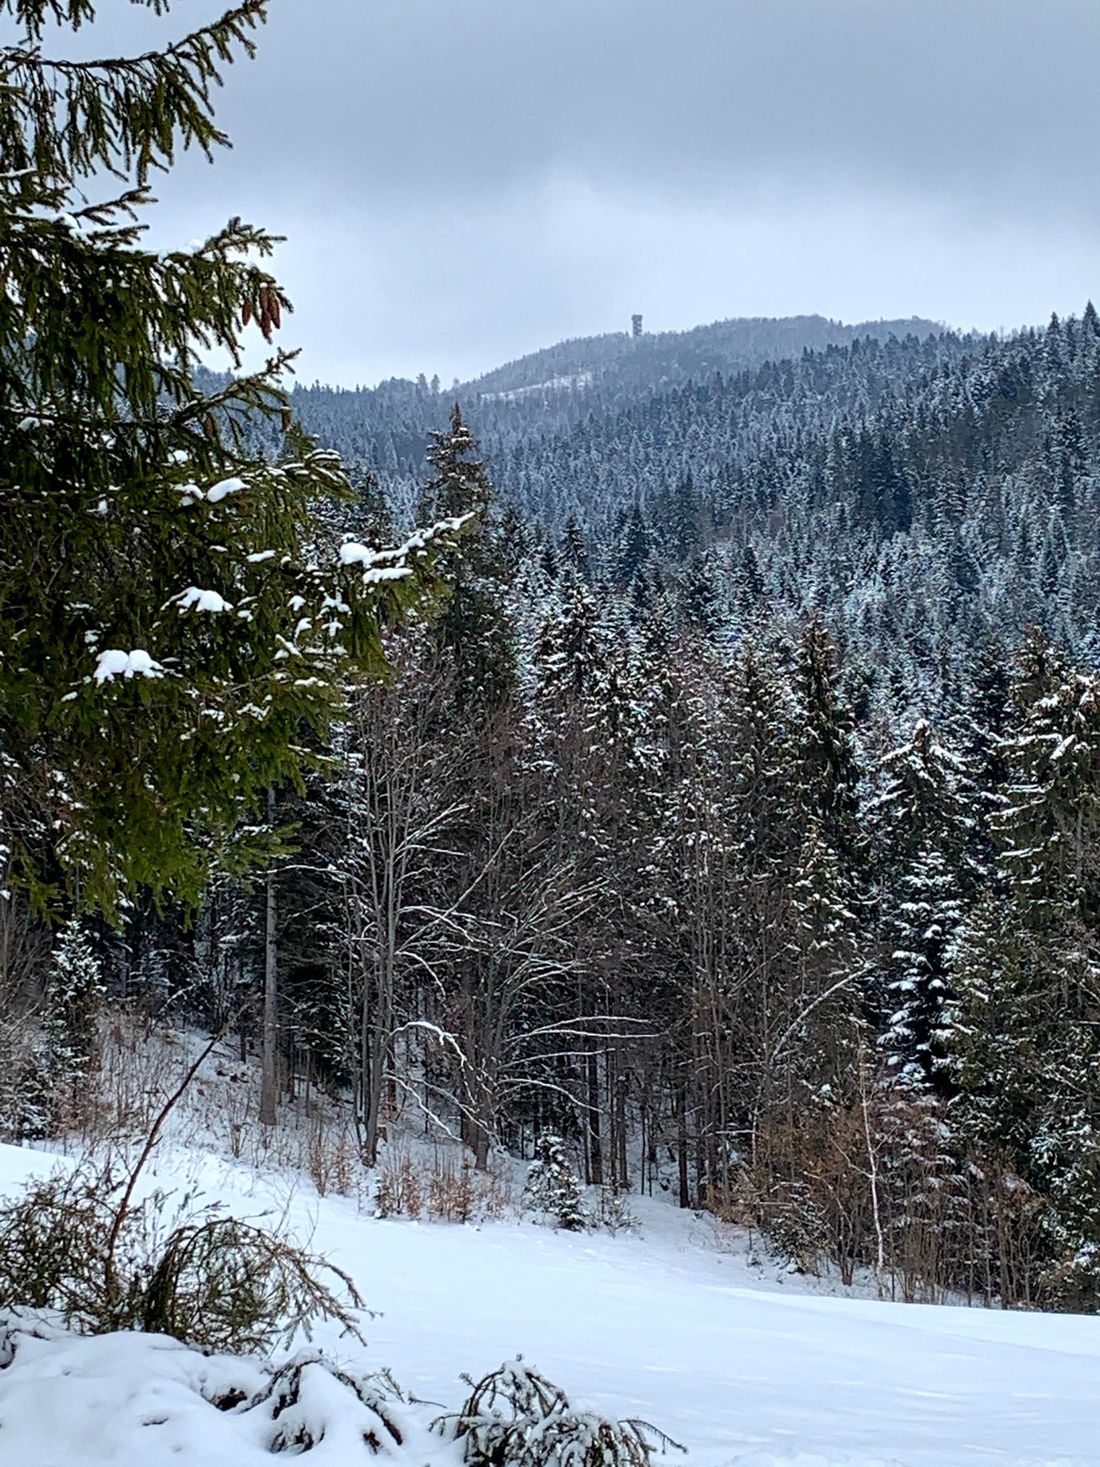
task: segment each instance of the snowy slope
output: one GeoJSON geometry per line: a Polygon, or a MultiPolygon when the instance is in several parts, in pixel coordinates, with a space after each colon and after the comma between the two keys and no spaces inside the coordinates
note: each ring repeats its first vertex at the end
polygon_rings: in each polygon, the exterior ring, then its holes
{"type": "MultiPolygon", "coordinates": [[[[353,1275],[378,1318],[367,1325],[368,1355],[320,1332],[320,1341],[343,1359],[392,1372],[412,1392],[451,1405],[460,1395],[459,1372],[482,1372],[519,1352],[568,1391],[608,1414],[646,1416],[686,1444],[697,1467],[727,1464],[875,1467],[1100,1467],[1095,1398],[1100,1371],[1100,1319],[1031,1315],[818,1297],[755,1282],[742,1258],[717,1252],[673,1210],[657,1203],[639,1205],[643,1237],[569,1236],[514,1222],[471,1227],[372,1220],[346,1199],[289,1194],[286,1178],[272,1183],[239,1166],[179,1151],[159,1157],[160,1182],[178,1185],[197,1174],[205,1188],[247,1216],[284,1207],[291,1226],[353,1275]]],[[[0,1192],[48,1165],[48,1157],[0,1147],[0,1192]]],[[[36,1409],[50,1415],[51,1382],[36,1383],[36,1409]]],[[[132,1463],[89,1447],[81,1461],[132,1463]]],[[[22,1459],[18,1467],[44,1467],[55,1458],[22,1459]]],[[[0,1423],[5,1413],[5,1373],[0,1372],[0,1423]]],[[[185,1451],[172,1460],[199,1467],[185,1451]]],[[[52,1410],[61,1410],[56,1377],[52,1410]]]]}

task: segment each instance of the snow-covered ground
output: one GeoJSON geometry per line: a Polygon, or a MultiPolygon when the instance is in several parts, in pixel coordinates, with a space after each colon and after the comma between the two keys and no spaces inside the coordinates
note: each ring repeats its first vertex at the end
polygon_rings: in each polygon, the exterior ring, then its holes
{"type": "MultiPolygon", "coordinates": [[[[717,1251],[709,1228],[659,1201],[636,1201],[641,1236],[570,1235],[515,1221],[469,1226],[372,1219],[347,1197],[318,1197],[307,1184],[262,1177],[245,1166],[177,1147],[156,1157],[156,1182],[181,1189],[194,1180],[243,1216],[283,1212],[295,1233],[352,1274],[377,1318],[366,1324],[367,1352],[320,1330],[317,1343],[357,1368],[388,1367],[408,1390],[451,1407],[461,1399],[460,1372],[480,1374],[519,1353],[577,1398],[609,1415],[647,1417],[689,1447],[688,1466],[801,1467],[1100,1467],[1096,1388],[1100,1377],[1100,1319],[886,1303],[805,1293],[799,1280],[758,1275],[742,1253],[717,1251]]],[[[17,1467],[71,1467],[75,1463],[152,1467],[171,1461],[186,1467],[247,1467],[260,1450],[234,1417],[198,1447],[178,1421],[159,1436],[140,1424],[177,1396],[196,1359],[163,1341],[159,1354],[138,1355],[129,1340],[72,1347],[40,1346],[19,1370],[0,1371],[0,1462],[17,1467]]],[[[53,1164],[43,1153],[0,1147],[0,1192],[17,1190],[24,1178],[53,1164]]],[[[331,1443],[319,1462],[353,1462],[331,1443]]],[[[452,1460],[439,1443],[432,1460],[452,1460]]]]}

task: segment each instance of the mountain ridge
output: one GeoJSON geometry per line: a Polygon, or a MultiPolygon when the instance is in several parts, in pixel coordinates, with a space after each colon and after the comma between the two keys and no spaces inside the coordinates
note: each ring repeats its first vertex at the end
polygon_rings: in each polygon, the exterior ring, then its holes
{"type": "Polygon", "coordinates": [[[847,323],[816,314],[772,317],[730,317],[680,330],[645,332],[636,337],[625,331],[567,338],[505,363],[459,385],[460,393],[494,394],[536,388],[544,384],[591,374],[594,381],[635,375],[623,369],[641,362],[661,369],[660,380],[678,381],[710,371],[738,370],[770,360],[784,360],[808,348],[820,350],[829,345],[846,345],[858,337],[876,338],[939,335],[950,329],[942,323],[918,316],[847,323]]]}

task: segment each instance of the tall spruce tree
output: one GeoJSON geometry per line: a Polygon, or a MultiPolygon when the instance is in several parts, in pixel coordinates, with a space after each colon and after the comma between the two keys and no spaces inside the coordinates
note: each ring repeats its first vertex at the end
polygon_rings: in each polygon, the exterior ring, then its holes
{"type": "Polygon", "coordinates": [[[0,0],[20,39],[0,50],[0,435],[0,756],[8,770],[0,842],[11,846],[14,874],[43,896],[63,880],[84,904],[112,911],[138,885],[194,899],[216,860],[252,856],[238,829],[272,783],[302,776],[302,725],[322,730],[340,704],[339,681],[352,669],[374,675],[382,666],[379,625],[419,599],[430,585],[430,534],[417,535],[400,551],[373,550],[320,529],[315,507],[351,494],[338,460],[293,429],[280,383],[292,354],[275,350],[264,368],[206,392],[195,383],[199,351],[219,348],[239,364],[247,333],[271,343],[290,302],[264,263],[277,241],[236,217],[196,247],[158,252],[143,241],[150,171],[170,168],[180,148],[212,153],[228,142],[214,121],[213,96],[225,64],[252,53],[266,0],[246,0],[164,50],[128,58],[70,62],[44,53],[62,26],[82,32],[96,22],[93,0],[0,0]],[[286,429],[281,458],[273,463],[249,448],[248,428],[263,419],[286,429]]]}
{"type": "Polygon", "coordinates": [[[453,406],[449,432],[433,431],[427,455],[433,474],[420,495],[419,512],[421,519],[453,521],[476,515],[477,527],[460,558],[448,558],[444,568],[452,589],[435,628],[435,646],[453,661],[458,676],[453,694],[460,711],[476,706],[486,711],[502,706],[515,689],[515,657],[511,627],[503,604],[514,573],[505,523],[484,463],[475,457],[479,446],[464,420],[458,403],[453,406]]]}
{"type": "Polygon", "coordinates": [[[957,876],[939,845],[930,841],[920,846],[906,866],[893,874],[897,889],[889,893],[883,931],[886,947],[880,981],[885,993],[881,1044],[892,1073],[907,1085],[924,1086],[944,1079],[942,1044],[946,1005],[949,998],[951,941],[961,920],[962,907],[957,876]]]}

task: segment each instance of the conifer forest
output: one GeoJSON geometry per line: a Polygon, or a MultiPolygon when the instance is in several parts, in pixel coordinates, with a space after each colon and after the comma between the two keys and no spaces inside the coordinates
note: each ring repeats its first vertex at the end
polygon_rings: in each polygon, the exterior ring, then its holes
{"type": "MultiPolygon", "coordinates": [[[[389,542],[404,524],[477,513],[477,528],[443,569],[454,588],[438,621],[393,634],[391,684],[358,693],[331,749],[338,775],[286,797],[299,852],[277,875],[286,1064],[354,1086],[368,1152],[388,1098],[411,1088],[425,1114],[442,1112],[482,1163],[495,1143],[526,1151],[547,1127],[576,1139],[587,1179],[629,1189],[673,1188],[679,1203],[742,1221],[792,1259],[890,1270],[905,1298],[958,1296],[1024,1307],[1095,1309],[1100,1278],[1100,1008],[1100,690],[1096,634],[1100,570],[1100,319],[1090,304],[1079,315],[1000,340],[957,336],[914,321],[833,333],[825,321],[730,322],[681,336],[575,342],[452,392],[396,381],[372,391],[296,390],[300,419],[356,465],[355,534],[389,542]]],[[[188,941],[153,923],[127,959],[171,987],[185,961],[212,1006],[256,980],[247,911],[223,890],[188,941]]]]}

